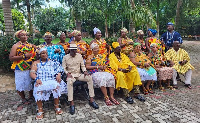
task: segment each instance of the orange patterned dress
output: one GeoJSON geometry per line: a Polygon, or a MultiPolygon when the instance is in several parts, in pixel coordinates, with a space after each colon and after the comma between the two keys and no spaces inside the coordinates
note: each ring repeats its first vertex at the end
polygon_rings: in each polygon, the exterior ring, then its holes
{"type": "Polygon", "coordinates": [[[129,38],[124,39],[126,38],[122,38],[121,43],[126,45],[125,46],[125,47],[122,48],[122,53],[126,54],[127,56],[131,53],[129,52],[132,52],[133,48],[133,45],[130,45],[127,43],[132,42],[133,42],[133,40],[129,38]]]}
{"type": "Polygon", "coordinates": [[[77,52],[81,54],[83,57],[83,59],[87,59],[87,55],[88,56],[92,54],[92,52],[89,46],[86,42],[81,40],[82,41],[77,42],[79,41],[74,41],[77,46],[77,52]],[[83,52],[86,52],[86,54],[83,54],[83,52]]]}

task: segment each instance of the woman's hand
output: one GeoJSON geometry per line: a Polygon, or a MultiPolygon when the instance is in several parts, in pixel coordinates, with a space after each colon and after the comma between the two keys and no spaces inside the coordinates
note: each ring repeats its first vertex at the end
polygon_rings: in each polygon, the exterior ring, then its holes
{"type": "Polygon", "coordinates": [[[26,58],[26,59],[30,59],[32,57],[32,53],[27,53],[25,54],[24,54],[26,58]]]}
{"type": "Polygon", "coordinates": [[[62,51],[60,49],[56,49],[54,52],[54,53],[58,53],[62,51]]]}
{"type": "Polygon", "coordinates": [[[36,81],[35,87],[39,87],[37,86],[42,85],[42,81],[39,79],[37,80],[36,81]]]}
{"type": "Polygon", "coordinates": [[[149,63],[144,63],[144,67],[150,67],[149,63]]]}
{"type": "Polygon", "coordinates": [[[61,81],[61,73],[58,73],[57,77],[56,75],[56,80],[59,84],[61,81]]]}

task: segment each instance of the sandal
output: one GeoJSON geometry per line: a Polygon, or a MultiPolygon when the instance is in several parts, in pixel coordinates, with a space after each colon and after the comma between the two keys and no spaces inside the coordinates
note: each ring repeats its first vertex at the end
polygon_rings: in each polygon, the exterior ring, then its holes
{"type": "Polygon", "coordinates": [[[143,102],[145,102],[146,99],[144,99],[146,98],[141,95],[138,94],[134,96],[135,98],[143,102]]]}
{"type": "MultiPolygon", "coordinates": [[[[60,115],[64,113],[63,112],[61,108],[55,108],[56,114],[56,115],[60,115]]],[[[59,104],[55,105],[54,103],[54,106],[59,106],[59,104]]]]}
{"type": "Polygon", "coordinates": [[[111,100],[110,102],[108,95],[107,97],[103,97],[105,98],[105,102],[107,106],[111,106],[112,104],[111,100]]]}
{"type": "Polygon", "coordinates": [[[159,87],[160,91],[165,91],[164,87],[161,86],[159,87]]]}
{"type": "Polygon", "coordinates": [[[146,89],[143,91],[144,95],[147,95],[148,93],[148,91],[146,89]]]}
{"type": "Polygon", "coordinates": [[[167,86],[167,88],[171,90],[175,90],[176,89],[172,86],[167,86]]]}
{"type": "Polygon", "coordinates": [[[173,88],[178,89],[178,86],[176,85],[174,85],[173,88]]]}
{"type": "MultiPolygon", "coordinates": [[[[40,120],[43,119],[43,113],[45,112],[38,112],[36,116],[36,120],[40,120]]],[[[37,110],[42,110],[42,108],[41,108],[37,110]]]]}
{"type": "Polygon", "coordinates": [[[148,92],[151,94],[155,93],[150,89],[148,89],[148,92]]]}
{"type": "Polygon", "coordinates": [[[192,86],[190,84],[186,84],[184,85],[190,89],[192,89],[192,86]]]}
{"type": "Polygon", "coordinates": [[[110,101],[116,105],[119,105],[120,104],[117,100],[113,98],[112,100],[110,97],[110,101]]]}

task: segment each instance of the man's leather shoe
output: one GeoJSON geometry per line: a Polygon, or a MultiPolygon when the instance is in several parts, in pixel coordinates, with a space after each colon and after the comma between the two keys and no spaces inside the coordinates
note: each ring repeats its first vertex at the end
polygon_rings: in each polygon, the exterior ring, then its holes
{"type": "Polygon", "coordinates": [[[99,107],[98,104],[95,103],[95,101],[91,102],[89,102],[89,105],[96,109],[100,108],[99,107]]]}
{"type": "Polygon", "coordinates": [[[73,105],[70,106],[70,111],[69,111],[72,116],[75,112],[75,106],[73,105]]]}
{"type": "Polygon", "coordinates": [[[133,104],[134,102],[132,98],[132,97],[129,96],[125,98],[125,101],[130,104],[133,104]]]}

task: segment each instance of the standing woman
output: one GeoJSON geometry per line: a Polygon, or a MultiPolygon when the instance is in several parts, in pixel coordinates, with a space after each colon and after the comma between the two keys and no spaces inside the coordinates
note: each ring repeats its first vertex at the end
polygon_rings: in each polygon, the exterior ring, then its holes
{"type": "Polygon", "coordinates": [[[20,30],[15,33],[15,36],[20,39],[20,41],[13,45],[10,52],[9,59],[14,62],[13,63],[11,67],[11,69],[15,70],[15,79],[16,89],[18,93],[22,99],[22,104],[27,104],[29,103],[27,99],[25,97],[24,91],[29,91],[29,102],[32,98],[33,100],[33,94],[31,80],[30,76],[29,76],[31,64],[32,64],[33,60],[35,60],[36,53],[34,47],[33,49],[33,45],[27,42],[27,32],[23,30],[20,30]]]}
{"type": "Polygon", "coordinates": [[[146,38],[145,42],[146,48],[147,46],[147,51],[150,52],[151,48],[150,50],[150,46],[152,43],[156,43],[158,47],[158,53],[164,55],[165,47],[166,46],[162,43],[161,42],[155,35],[156,35],[157,31],[154,29],[148,29],[148,36],[150,37],[146,38]]]}
{"type": "Polygon", "coordinates": [[[89,46],[86,42],[82,40],[81,33],[80,31],[76,30],[73,31],[74,37],[74,41],[73,41],[69,44],[76,44],[77,46],[77,52],[81,54],[84,60],[85,59],[86,59],[88,55],[91,55],[92,53],[92,51],[91,51],[89,46]]]}
{"type": "Polygon", "coordinates": [[[137,32],[138,38],[134,41],[140,43],[141,45],[141,50],[146,53],[147,53],[147,50],[144,39],[144,32],[142,30],[138,30],[137,32]]]}
{"type": "Polygon", "coordinates": [[[58,32],[57,36],[61,39],[60,40],[57,44],[57,45],[61,45],[64,49],[66,55],[67,54],[69,53],[69,48],[68,50],[69,46],[69,43],[64,41],[66,40],[66,36],[64,32],[58,32]]]}
{"type": "Polygon", "coordinates": [[[101,31],[97,28],[96,27],[92,30],[94,31],[95,39],[93,39],[90,43],[90,47],[92,43],[95,43],[99,45],[99,54],[104,54],[109,55],[111,50],[111,48],[104,39],[100,38],[102,37],[101,31]]]}
{"type": "Polygon", "coordinates": [[[64,48],[60,45],[56,45],[52,43],[53,34],[49,32],[46,32],[44,35],[45,42],[42,44],[38,46],[38,51],[42,48],[46,48],[48,53],[48,57],[49,59],[58,61],[61,65],[62,61],[62,60],[65,55],[65,53],[64,48]]]}
{"type": "Polygon", "coordinates": [[[118,43],[120,44],[122,50],[122,54],[123,53],[128,56],[130,53],[131,51],[132,53],[133,47],[133,40],[127,37],[128,30],[125,28],[124,27],[121,31],[121,35],[118,39],[118,43]]]}

